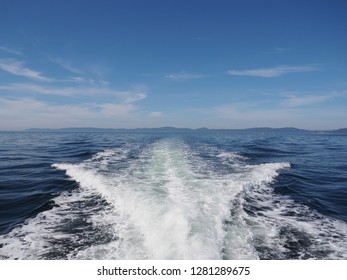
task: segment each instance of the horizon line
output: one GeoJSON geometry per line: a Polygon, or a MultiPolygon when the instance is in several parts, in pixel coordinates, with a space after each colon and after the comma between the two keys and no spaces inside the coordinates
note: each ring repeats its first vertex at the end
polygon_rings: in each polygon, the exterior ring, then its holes
{"type": "Polygon", "coordinates": [[[257,127],[235,128],[210,128],[206,127],[192,128],[186,127],[164,126],[158,127],[146,127],[128,128],[124,127],[122,128],[100,127],[72,127],[50,128],[34,128],[36,127],[22,129],[12,130],[4,130],[0,129],[0,132],[30,132],[30,130],[70,130],[159,130],[159,129],[188,130],[194,131],[201,130],[212,130],[210,131],[216,130],[220,131],[235,130],[233,131],[240,130],[262,130],[260,129],[283,130],[285,129],[290,130],[297,130],[317,132],[327,132],[332,131],[347,130],[347,127],[338,128],[334,129],[309,129],[294,127],[271,127],[263,126],[257,127]]]}

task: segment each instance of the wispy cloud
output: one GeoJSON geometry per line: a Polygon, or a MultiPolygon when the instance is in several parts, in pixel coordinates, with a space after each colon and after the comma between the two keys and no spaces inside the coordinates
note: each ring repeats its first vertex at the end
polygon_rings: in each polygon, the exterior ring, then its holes
{"type": "Polygon", "coordinates": [[[18,55],[22,55],[22,53],[20,51],[13,49],[2,46],[0,46],[0,51],[1,51],[11,54],[18,55]]]}
{"type": "Polygon", "coordinates": [[[84,71],[72,65],[72,63],[67,60],[62,59],[58,58],[49,57],[49,60],[54,63],[61,67],[62,68],[72,73],[80,75],[84,73],[84,71]]]}
{"type": "Polygon", "coordinates": [[[322,103],[337,98],[341,98],[347,96],[347,91],[337,91],[333,92],[324,94],[319,94],[311,95],[313,94],[305,95],[300,95],[296,93],[284,94],[286,98],[282,103],[281,105],[289,107],[293,107],[306,106],[322,103]]]}
{"type": "Polygon", "coordinates": [[[288,48],[278,47],[274,47],[272,50],[272,52],[277,54],[286,53],[290,51],[290,49],[288,48]]]}
{"type": "Polygon", "coordinates": [[[99,86],[105,86],[111,83],[103,79],[104,74],[110,72],[111,68],[106,66],[98,65],[91,65],[84,67],[75,66],[73,62],[69,61],[69,60],[56,57],[48,56],[49,61],[57,65],[66,71],[70,72],[69,78],[60,80],[60,82],[71,82],[81,84],[85,84],[99,86]],[[71,73],[75,75],[71,76],[71,73]]]}
{"type": "Polygon", "coordinates": [[[182,72],[174,73],[166,75],[165,78],[175,81],[184,81],[189,80],[200,79],[208,77],[208,75],[196,73],[191,73],[183,71],[182,72]]]}
{"type": "Polygon", "coordinates": [[[12,59],[3,59],[1,60],[0,61],[0,69],[1,69],[16,76],[19,76],[39,81],[41,81],[48,82],[53,80],[51,79],[46,77],[41,74],[42,73],[25,67],[23,62],[12,59]]]}
{"type": "Polygon", "coordinates": [[[135,125],[138,119],[137,114],[137,107],[132,104],[106,103],[56,104],[52,104],[48,102],[29,98],[6,98],[0,97],[0,127],[3,129],[23,129],[33,127],[46,127],[53,128],[79,126],[114,127],[120,127],[124,126],[135,125]]]}
{"type": "Polygon", "coordinates": [[[136,109],[136,106],[132,104],[100,104],[102,105],[97,106],[101,108],[101,113],[106,116],[114,117],[125,116],[136,109]]]}
{"type": "Polygon", "coordinates": [[[72,76],[74,77],[69,77],[65,79],[59,80],[57,80],[57,82],[66,83],[71,83],[78,84],[79,86],[83,86],[102,87],[106,87],[110,85],[111,83],[107,81],[99,79],[87,78],[88,77],[78,76],[72,76]]]}
{"type": "Polygon", "coordinates": [[[324,102],[332,98],[332,96],[326,95],[313,95],[303,96],[299,96],[291,95],[293,96],[289,96],[283,103],[283,105],[292,107],[301,106],[306,106],[319,103],[324,102]]]}
{"type": "Polygon", "coordinates": [[[10,91],[22,94],[32,93],[48,95],[65,96],[80,96],[103,97],[116,97],[123,103],[132,103],[147,98],[147,93],[143,87],[138,90],[130,91],[121,91],[113,88],[107,87],[93,86],[67,87],[49,86],[45,86],[37,84],[25,83],[13,83],[15,84],[0,85],[0,90],[6,91],[10,91]]]}
{"type": "Polygon", "coordinates": [[[150,112],[149,115],[151,117],[155,117],[156,118],[164,116],[163,115],[163,113],[158,111],[152,111],[154,112],[150,112]]]}
{"type": "Polygon", "coordinates": [[[68,96],[70,96],[87,95],[85,96],[98,94],[100,92],[95,88],[90,88],[68,87],[63,87],[43,86],[38,84],[22,83],[15,83],[13,84],[1,85],[0,90],[7,91],[12,91],[18,93],[33,93],[49,95],[68,96]]]}
{"type": "Polygon", "coordinates": [[[273,77],[277,77],[288,74],[293,73],[309,72],[318,70],[317,69],[317,68],[310,66],[280,66],[276,67],[270,68],[265,68],[246,70],[233,70],[227,71],[227,74],[235,76],[247,76],[262,77],[269,78],[273,77]]]}
{"type": "Polygon", "coordinates": [[[118,94],[120,95],[119,96],[123,98],[125,104],[126,103],[132,103],[138,101],[139,101],[146,98],[147,96],[148,95],[144,92],[122,92],[118,94]]]}
{"type": "Polygon", "coordinates": [[[226,104],[205,110],[203,111],[207,112],[212,125],[216,123],[222,127],[230,127],[230,125],[235,128],[256,127],[266,126],[277,127],[294,126],[299,128],[318,129],[331,129],[345,127],[347,114],[345,108],[326,107],[322,110],[310,107],[294,107],[277,104],[277,106],[272,106],[263,104],[255,101],[256,102],[241,102],[230,104],[226,104]]]}

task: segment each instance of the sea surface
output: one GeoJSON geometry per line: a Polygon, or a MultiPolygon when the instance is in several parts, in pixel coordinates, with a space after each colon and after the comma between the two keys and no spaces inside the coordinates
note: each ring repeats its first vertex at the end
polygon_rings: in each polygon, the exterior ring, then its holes
{"type": "Polygon", "coordinates": [[[347,259],[347,135],[314,134],[210,133],[203,134],[135,133],[52,132],[48,133],[17,132],[13,133],[0,133],[0,259],[347,259]]]}

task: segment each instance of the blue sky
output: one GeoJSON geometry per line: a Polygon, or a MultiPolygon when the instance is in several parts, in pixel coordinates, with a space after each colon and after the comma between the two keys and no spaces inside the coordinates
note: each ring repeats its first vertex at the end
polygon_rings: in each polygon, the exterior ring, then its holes
{"type": "Polygon", "coordinates": [[[33,127],[101,127],[122,128],[171,126],[197,128],[202,127],[216,128],[279,127],[292,126],[311,129],[333,129],[347,126],[347,1],[338,0],[316,1],[293,0],[289,1],[214,0],[209,1],[169,0],[143,0],[37,1],[1,0],[0,19],[0,130],[18,130],[33,127]]]}

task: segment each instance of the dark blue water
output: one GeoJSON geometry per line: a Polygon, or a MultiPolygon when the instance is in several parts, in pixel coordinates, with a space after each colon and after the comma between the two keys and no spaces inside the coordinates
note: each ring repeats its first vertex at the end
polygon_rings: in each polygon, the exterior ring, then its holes
{"type": "Polygon", "coordinates": [[[305,135],[275,134],[159,134],[85,133],[0,133],[0,259],[347,259],[347,137],[342,135],[309,134],[305,135]]]}

